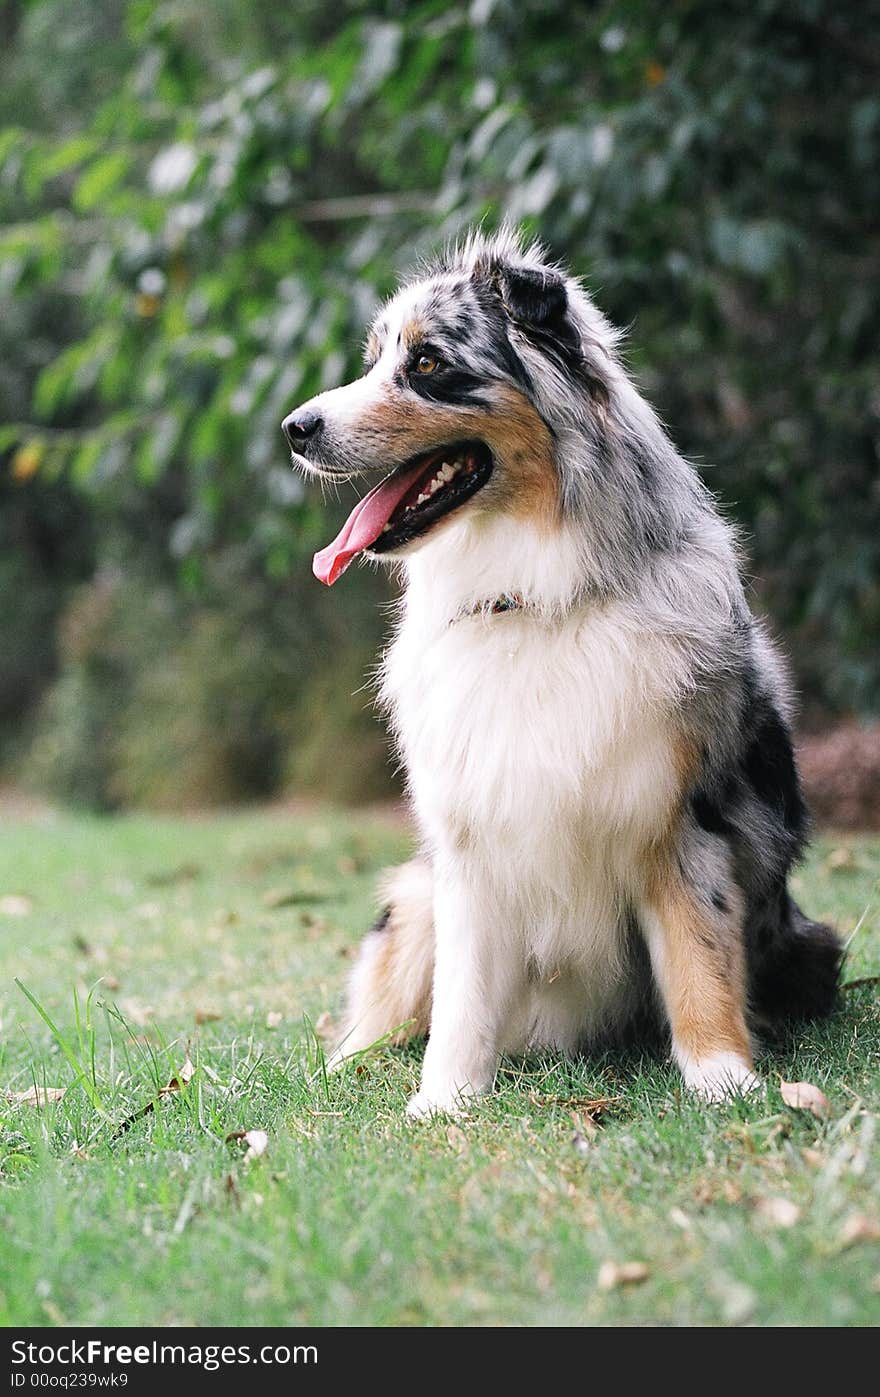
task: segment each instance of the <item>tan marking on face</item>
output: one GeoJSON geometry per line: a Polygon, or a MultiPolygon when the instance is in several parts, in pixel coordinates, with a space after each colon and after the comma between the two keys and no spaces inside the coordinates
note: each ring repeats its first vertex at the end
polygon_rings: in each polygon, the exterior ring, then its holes
{"type": "Polygon", "coordinates": [[[552,438],[540,415],[523,393],[508,385],[497,385],[492,389],[493,403],[491,410],[467,410],[460,415],[468,422],[468,434],[485,441],[492,451],[499,467],[492,497],[503,511],[528,520],[543,530],[552,530],[559,522],[561,506],[558,478],[554,462],[552,438]]]}
{"type": "Polygon", "coordinates": [[[417,318],[409,319],[403,326],[401,332],[403,349],[409,354],[421,345],[424,341],[426,335],[425,324],[417,318]]]}
{"type": "Polygon", "coordinates": [[[705,906],[683,878],[671,838],[667,838],[647,859],[645,897],[662,926],[662,968],[657,975],[677,1048],[687,1057],[698,1062],[722,1052],[735,1053],[751,1065],[751,1050],[745,1015],[746,1001],[742,911],[732,891],[724,889],[730,906],[725,914],[705,906]]]}
{"type": "Polygon", "coordinates": [[[526,519],[543,530],[552,530],[559,522],[561,505],[550,434],[540,415],[524,395],[510,385],[492,385],[492,406],[478,409],[427,402],[388,383],[370,406],[364,407],[349,434],[356,457],[374,467],[390,472],[409,458],[464,439],[484,440],[494,454],[496,468],[487,491],[476,494],[474,503],[526,519]]]}

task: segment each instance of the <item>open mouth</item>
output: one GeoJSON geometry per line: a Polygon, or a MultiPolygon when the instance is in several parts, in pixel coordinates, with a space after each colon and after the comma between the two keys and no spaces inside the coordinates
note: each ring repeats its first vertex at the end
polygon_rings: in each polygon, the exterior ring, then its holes
{"type": "Polygon", "coordinates": [[[465,441],[426,452],[412,458],[394,471],[357,504],[334,542],[314,556],[313,570],[318,579],[331,586],[358,554],[367,550],[377,554],[393,550],[424,534],[441,519],[459,507],[487,483],[493,468],[492,453],[483,442],[465,441]]]}

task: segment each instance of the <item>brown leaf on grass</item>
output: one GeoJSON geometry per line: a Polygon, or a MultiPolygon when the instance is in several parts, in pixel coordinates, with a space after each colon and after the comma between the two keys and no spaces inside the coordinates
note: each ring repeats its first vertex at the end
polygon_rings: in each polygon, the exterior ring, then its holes
{"type": "Polygon", "coordinates": [[[864,1214],[852,1214],[843,1225],[838,1241],[838,1249],[843,1250],[863,1242],[871,1243],[880,1241],[880,1223],[875,1219],[864,1214]]]}
{"type": "Polygon", "coordinates": [[[880,975],[874,975],[860,978],[847,982],[841,986],[841,991],[847,991],[868,986],[874,986],[880,984],[880,975]]]}
{"type": "Polygon", "coordinates": [[[446,1137],[447,1141],[457,1154],[464,1155],[468,1153],[470,1147],[468,1139],[464,1131],[457,1124],[451,1123],[446,1130],[446,1137]]]}
{"type": "Polygon", "coordinates": [[[825,1156],[819,1151],[811,1147],[803,1147],[801,1150],[801,1155],[805,1163],[814,1168],[822,1168],[826,1162],[825,1156]]]}
{"type": "Polygon", "coordinates": [[[269,1140],[268,1133],[262,1129],[250,1129],[230,1132],[225,1138],[227,1142],[239,1141],[247,1145],[243,1158],[245,1163],[264,1154],[268,1147],[269,1140]]]}
{"type": "Polygon", "coordinates": [[[319,903],[327,901],[330,896],[330,891],[326,888],[316,886],[310,887],[286,888],[271,889],[265,893],[262,900],[265,907],[270,910],[276,910],[291,906],[312,903],[319,903]]]}
{"type": "Polygon", "coordinates": [[[12,917],[19,917],[28,915],[33,909],[33,900],[28,896],[20,894],[9,894],[0,897],[0,915],[12,917]]]}
{"type": "Polygon", "coordinates": [[[155,887],[170,887],[177,883],[194,881],[201,876],[202,870],[199,865],[191,862],[182,864],[166,870],[160,870],[148,875],[145,881],[149,885],[155,887]]]}
{"type": "Polygon", "coordinates": [[[105,989],[111,992],[117,992],[120,988],[120,981],[114,974],[108,974],[101,977],[101,983],[105,989]]]}
{"type": "Polygon", "coordinates": [[[588,1116],[594,1120],[609,1110],[614,1105],[623,1099],[622,1095],[590,1098],[572,1097],[558,1099],[555,1103],[577,1111],[584,1115],[588,1116]]]}
{"type": "Polygon", "coordinates": [[[755,1204],[755,1210],[758,1215],[771,1226],[782,1228],[789,1228],[793,1226],[799,1221],[801,1214],[800,1207],[787,1198],[779,1196],[771,1196],[758,1199],[755,1204]]]}
{"type": "Polygon", "coordinates": [[[599,1132],[599,1126],[596,1119],[593,1115],[588,1112],[573,1110],[571,1114],[572,1121],[575,1131],[581,1133],[589,1140],[597,1136],[599,1132]]]}
{"type": "Polygon", "coordinates": [[[160,1097],[178,1091],[183,1087],[189,1084],[195,1072],[194,1066],[187,1051],[185,1062],[176,1075],[172,1076],[168,1083],[159,1089],[160,1097]]]}
{"type": "Polygon", "coordinates": [[[134,1123],[143,1118],[155,1110],[156,1105],[162,1098],[175,1093],[190,1082],[194,1074],[195,1070],[187,1047],[187,1052],[185,1062],[178,1072],[163,1086],[159,1088],[158,1095],[121,1122],[110,1137],[113,1142],[127,1131],[134,1123]]]}
{"type": "Polygon", "coordinates": [[[207,1009],[198,1009],[195,1014],[195,1020],[197,1027],[207,1023],[221,1020],[222,1015],[215,1011],[207,1009]]]}
{"type": "Polygon", "coordinates": [[[153,1006],[144,1004],[132,998],[126,998],[118,1005],[125,1021],[141,1028],[147,1026],[154,1017],[155,1011],[153,1006]]]}
{"type": "Polygon", "coordinates": [[[645,1262],[635,1261],[620,1263],[608,1260],[601,1264],[598,1274],[597,1281],[599,1289],[606,1291],[611,1291],[622,1286],[639,1284],[647,1280],[650,1274],[650,1268],[645,1262]]]}
{"type": "Polygon", "coordinates": [[[718,1179],[713,1177],[700,1180],[695,1187],[693,1195],[695,1202],[699,1205],[711,1205],[721,1201],[734,1205],[742,1202],[742,1190],[738,1183],[732,1178],[718,1179]]]}
{"type": "Polygon", "coordinates": [[[33,1085],[25,1091],[7,1091],[4,1096],[9,1103],[41,1108],[48,1103],[60,1101],[65,1095],[67,1088],[48,1087],[33,1085]]]}
{"type": "Polygon", "coordinates": [[[816,1118],[823,1119],[830,1113],[830,1103],[820,1089],[813,1084],[806,1082],[800,1082],[790,1083],[780,1079],[780,1093],[785,1104],[794,1109],[809,1110],[816,1118]]]}
{"type": "Polygon", "coordinates": [[[846,871],[853,869],[857,864],[852,849],[846,846],[840,846],[831,851],[825,861],[825,867],[830,872],[846,871]]]}

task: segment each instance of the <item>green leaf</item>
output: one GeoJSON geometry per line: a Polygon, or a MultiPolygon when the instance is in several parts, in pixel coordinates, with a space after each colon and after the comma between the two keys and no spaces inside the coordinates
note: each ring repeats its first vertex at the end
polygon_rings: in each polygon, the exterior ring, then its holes
{"type": "Polygon", "coordinates": [[[73,198],[74,207],[80,212],[90,212],[97,208],[107,196],[121,184],[130,169],[131,161],[127,153],[119,151],[110,153],[98,158],[90,165],[77,182],[73,198]]]}

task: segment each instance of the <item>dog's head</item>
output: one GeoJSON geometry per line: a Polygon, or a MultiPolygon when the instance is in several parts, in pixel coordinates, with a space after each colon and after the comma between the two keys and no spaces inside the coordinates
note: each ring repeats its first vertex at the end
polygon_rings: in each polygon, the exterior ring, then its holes
{"type": "Polygon", "coordinates": [[[560,512],[561,491],[557,463],[557,429],[546,403],[564,403],[575,392],[601,408],[602,378],[587,347],[592,341],[583,314],[589,304],[576,282],[546,261],[538,247],[524,250],[509,230],[491,238],[473,237],[418,279],[404,286],[380,312],[367,338],[365,375],[348,385],[322,393],[293,411],[282,424],[297,466],[316,476],[334,480],[361,477],[378,481],[354,509],[336,540],[315,557],[315,575],[330,586],[359,553],[395,560],[434,537],[460,511],[514,513],[550,527],[560,512]]]}

